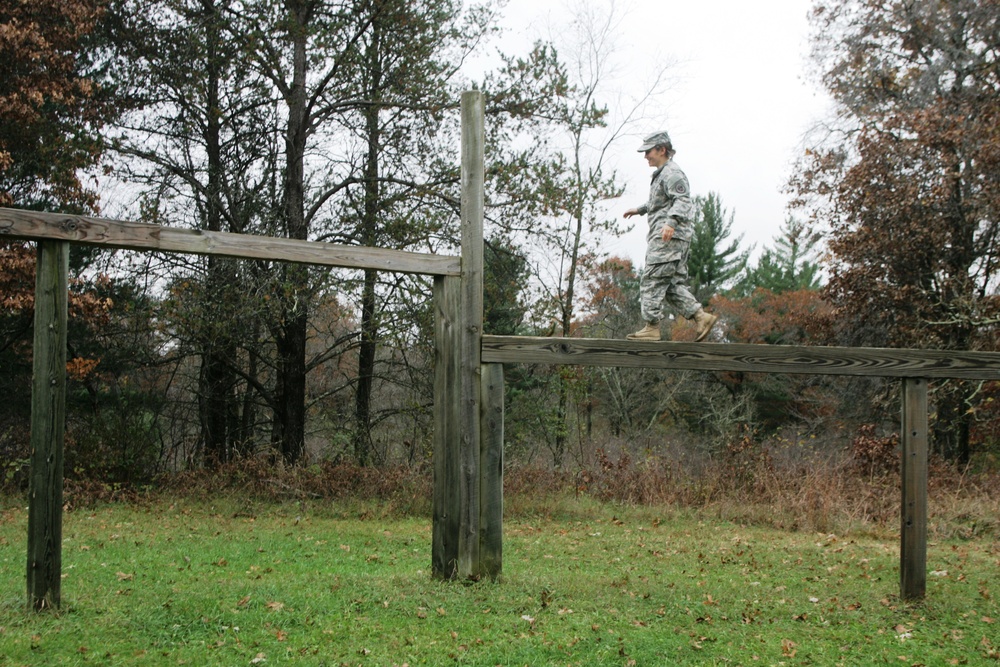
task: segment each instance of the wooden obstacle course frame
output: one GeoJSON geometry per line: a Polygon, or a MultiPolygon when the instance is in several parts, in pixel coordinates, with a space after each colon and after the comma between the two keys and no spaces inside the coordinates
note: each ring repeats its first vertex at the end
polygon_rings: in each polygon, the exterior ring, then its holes
{"type": "Polygon", "coordinates": [[[66,311],[69,243],[144,250],[189,253],[434,275],[435,332],[432,575],[447,579],[499,578],[502,572],[503,456],[503,363],[538,363],[692,370],[880,376],[902,378],[900,596],[915,601],[925,596],[927,521],[927,378],[1000,380],[1000,353],[921,350],[657,342],[651,343],[597,339],[483,336],[484,101],[481,92],[472,91],[462,94],[461,200],[462,254],[456,257],[236,234],[178,229],[140,223],[0,208],[0,238],[38,240],[32,412],[32,465],[29,495],[28,604],[36,609],[60,606],[63,432],[65,413],[66,311]]]}

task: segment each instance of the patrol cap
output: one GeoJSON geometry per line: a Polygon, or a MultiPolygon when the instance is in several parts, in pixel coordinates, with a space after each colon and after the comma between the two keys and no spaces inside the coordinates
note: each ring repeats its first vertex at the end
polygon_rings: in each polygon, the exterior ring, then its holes
{"type": "Polygon", "coordinates": [[[661,131],[650,135],[645,138],[641,147],[639,147],[638,152],[645,152],[658,145],[667,145],[672,143],[668,134],[666,131],[661,131]]]}

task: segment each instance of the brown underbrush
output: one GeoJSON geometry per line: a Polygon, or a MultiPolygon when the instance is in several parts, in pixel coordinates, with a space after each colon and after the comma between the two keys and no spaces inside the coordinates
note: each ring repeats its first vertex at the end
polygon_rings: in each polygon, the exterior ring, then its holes
{"type": "MultiPolygon", "coordinates": [[[[635,461],[626,452],[613,458],[600,451],[597,466],[574,475],[575,492],[590,494],[602,500],[639,505],[664,505],[691,510],[722,520],[770,526],[785,530],[836,533],[855,531],[880,533],[899,530],[901,493],[898,454],[891,459],[881,456],[881,467],[853,452],[851,456],[826,456],[819,454],[791,457],[746,439],[729,446],[718,458],[695,469],[656,456],[635,461]]],[[[985,535],[1000,536],[1000,473],[971,473],[938,460],[931,460],[928,483],[929,529],[932,537],[971,537],[985,535]]],[[[535,474],[531,487],[537,490],[541,486],[535,474]]],[[[553,478],[558,485],[562,476],[553,478]]]]}
{"type": "MultiPolygon", "coordinates": [[[[901,497],[897,442],[861,431],[850,450],[839,455],[795,452],[794,456],[775,444],[761,444],[748,436],[733,443],[714,456],[691,461],[659,454],[633,456],[627,449],[613,454],[597,449],[592,465],[559,470],[538,466],[508,466],[505,472],[505,513],[511,515],[586,513],[588,504],[580,499],[636,506],[656,506],[698,513],[710,518],[746,524],[768,525],[784,530],[835,533],[854,531],[881,533],[898,530],[901,497]]],[[[430,515],[433,477],[429,466],[361,467],[347,463],[324,463],[301,467],[276,465],[262,458],[234,462],[213,470],[200,470],[164,475],[141,489],[89,480],[66,480],[64,496],[68,507],[115,501],[138,502],[166,494],[196,497],[227,497],[250,510],[255,503],[298,501],[328,502],[346,511],[372,511],[373,501],[383,514],[430,515]]],[[[929,529],[932,538],[1000,536],[1000,472],[972,472],[932,459],[929,477],[929,529]]]]}

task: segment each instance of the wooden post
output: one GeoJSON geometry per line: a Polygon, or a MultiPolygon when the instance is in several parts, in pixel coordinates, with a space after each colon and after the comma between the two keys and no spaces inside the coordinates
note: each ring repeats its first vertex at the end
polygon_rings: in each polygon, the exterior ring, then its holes
{"type": "Polygon", "coordinates": [[[466,91],[461,98],[462,129],[461,152],[462,291],[461,371],[461,464],[462,526],[459,543],[459,576],[463,578],[480,576],[480,461],[481,341],[483,325],[484,207],[484,95],[479,91],[466,91]]]}
{"type": "Polygon", "coordinates": [[[31,421],[31,462],[30,466],[27,570],[28,605],[35,610],[60,607],[62,519],[63,452],[64,444],[69,243],[58,241],[41,241],[38,245],[36,274],[31,421]]]}
{"type": "Polygon", "coordinates": [[[919,600],[924,598],[926,586],[927,530],[928,435],[927,381],[923,379],[908,379],[903,379],[902,418],[902,470],[901,537],[900,560],[900,597],[905,600],[919,600]]]}
{"type": "Polygon", "coordinates": [[[483,364],[482,381],[481,453],[480,458],[481,471],[480,478],[480,575],[496,580],[502,573],[503,482],[504,402],[504,377],[502,364],[483,364]]]}
{"type": "Polygon", "coordinates": [[[481,370],[480,365],[483,310],[484,125],[484,105],[482,92],[470,91],[462,94],[461,198],[462,256],[460,279],[442,278],[435,279],[436,311],[435,428],[434,535],[432,547],[432,570],[435,576],[462,579],[480,576],[480,416],[481,370]]]}
{"type": "Polygon", "coordinates": [[[434,390],[434,444],[433,461],[434,467],[432,509],[432,572],[435,577],[449,579],[458,576],[458,557],[460,526],[459,461],[460,388],[458,342],[460,322],[460,296],[461,282],[458,278],[437,276],[434,281],[435,325],[434,390]]]}

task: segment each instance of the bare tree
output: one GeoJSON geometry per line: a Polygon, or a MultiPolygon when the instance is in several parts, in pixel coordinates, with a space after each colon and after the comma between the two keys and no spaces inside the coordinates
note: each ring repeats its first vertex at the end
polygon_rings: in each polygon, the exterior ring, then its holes
{"type": "MultiPolygon", "coordinates": [[[[558,168],[544,192],[551,226],[547,231],[548,261],[538,264],[539,277],[560,336],[574,335],[578,313],[578,273],[583,254],[601,255],[602,241],[625,232],[616,213],[607,211],[607,202],[621,196],[624,189],[608,156],[612,148],[633,137],[639,125],[655,114],[665,92],[670,64],[660,60],[649,72],[647,86],[640,92],[622,90],[617,86],[620,70],[626,65],[615,59],[621,37],[619,30],[624,14],[614,2],[574,4],[570,21],[562,22],[551,40],[566,62],[569,90],[552,123],[553,144],[559,152],[558,168]]],[[[565,451],[566,426],[569,386],[565,380],[560,380],[556,410],[556,428],[551,444],[554,463],[560,466],[565,451]]]]}

